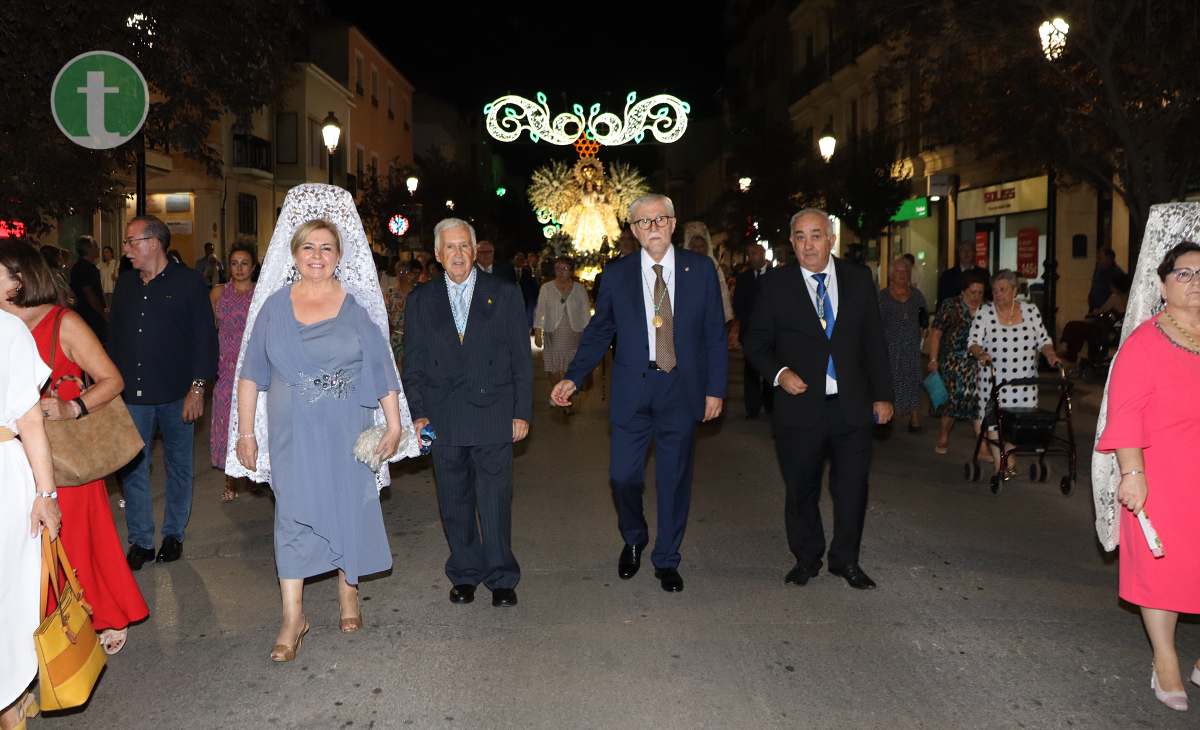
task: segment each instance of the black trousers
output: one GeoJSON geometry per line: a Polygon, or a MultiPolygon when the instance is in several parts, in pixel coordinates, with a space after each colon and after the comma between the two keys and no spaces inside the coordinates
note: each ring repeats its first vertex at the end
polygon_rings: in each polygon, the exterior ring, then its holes
{"type": "Polygon", "coordinates": [[[839,568],[858,563],[868,495],[868,478],[872,445],[872,425],[851,425],[846,419],[839,401],[835,398],[825,400],[821,421],[808,427],[777,428],[775,440],[777,454],[786,488],[785,521],[789,547],[799,564],[814,567],[825,553],[825,537],[819,505],[822,477],[826,460],[830,463],[830,488],[834,517],[833,539],[829,546],[829,566],[839,568]]]}
{"type": "Polygon", "coordinates": [[[453,585],[484,583],[489,589],[514,588],[520,580],[520,568],[511,550],[513,445],[509,443],[473,446],[440,446],[435,443],[432,449],[439,509],[450,553],[444,570],[453,585]]]}
{"type": "Polygon", "coordinates": [[[768,415],[772,410],[772,401],[774,388],[770,380],[765,378],[746,360],[744,364],[744,398],[747,416],[754,418],[764,407],[768,415]]]}

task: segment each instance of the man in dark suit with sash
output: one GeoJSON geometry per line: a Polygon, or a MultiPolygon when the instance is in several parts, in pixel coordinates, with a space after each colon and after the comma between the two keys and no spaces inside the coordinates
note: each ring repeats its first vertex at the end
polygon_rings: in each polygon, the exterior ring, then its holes
{"type": "Polygon", "coordinates": [[[773,411],[776,450],[786,487],[785,518],[789,546],[797,562],[784,581],[802,586],[819,573],[826,548],[819,503],[824,463],[829,460],[834,527],[828,554],[829,572],[844,578],[853,589],[875,588],[875,584],[859,566],[859,552],[866,511],[873,423],[887,423],[893,416],[893,391],[876,290],[869,269],[830,255],[835,241],[829,216],[822,210],[804,209],[793,216],[788,229],[799,265],[780,268],[764,278],[745,343],[746,358],[777,387],[773,411]]]}
{"type": "Polygon", "coordinates": [[[646,195],[632,203],[629,214],[631,228],[641,245],[641,252],[608,263],[597,298],[594,315],[583,334],[580,345],[564,379],[553,388],[551,399],[555,405],[568,406],[572,395],[605,354],[615,334],[622,343],[614,358],[612,381],[610,481],[624,545],[618,561],[618,577],[629,580],[637,572],[649,537],[642,502],[647,452],[652,439],[655,445],[658,530],[651,558],[663,591],[682,592],[684,584],[677,567],[690,504],[695,424],[720,416],[726,389],[727,357],[723,312],[716,269],[709,257],[673,247],[670,239],[676,225],[672,201],[664,195],[646,195]]]}
{"type": "Polygon", "coordinates": [[[435,227],[435,254],[446,273],[412,292],[406,302],[403,383],[416,430],[429,424],[438,435],[432,447],[440,515],[451,553],[444,569],[453,586],[448,597],[453,604],[472,603],[477,584],[484,583],[493,593],[493,606],[516,606],[520,569],[511,549],[511,518],[513,445],[527,436],[532,412],[532,364],[522,295],[515,284],[476,268],[476,236],[472,225],[462,220],[447,218],[435,227]]]}

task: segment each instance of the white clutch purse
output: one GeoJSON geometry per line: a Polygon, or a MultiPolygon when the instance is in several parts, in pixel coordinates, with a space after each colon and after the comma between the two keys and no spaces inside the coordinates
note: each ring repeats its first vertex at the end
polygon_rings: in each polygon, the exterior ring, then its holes
{"type": "MultiPolygon", "coordinates": [[[[355,459],[368,466],[372,472],[377,472],[391,455],[382,458],[377,455],[378,446],[387,429],[386,425],[377,425],[364,430],[358,437],[354,446],[353,452],[355,459]]],[[[403,433],[400,441],[403,442],[403,433]]]]}

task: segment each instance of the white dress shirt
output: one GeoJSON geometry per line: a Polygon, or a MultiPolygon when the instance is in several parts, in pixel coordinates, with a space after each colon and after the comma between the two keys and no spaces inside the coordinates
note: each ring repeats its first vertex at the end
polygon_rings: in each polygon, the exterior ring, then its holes
{"type": "MultiPolygon", "coordinates": [[[[832,319],[836,320],[839,306],[839,301],[834,259],[831,255],[823,272],[812,272],[801,266],[801,271],[805,281],[808,294],[813,305],[814,311],[818,310],[817,288],[818,284],[814,274],[822,273],[826,274],[825,285],[833,308],[832,319]]],[[[826,374],[825,395],[833,395],[838,393],[837,381],[826,374]]],[[[786,367],[781,369],[775,376],[774,385],[779,386],[779,376],[786,367]]],[[[826,313],[828,319],[830,313],[826,313]]]]}
{"type": "MultiPolygon", "coordinates": [[[[642,293],[644,301],[648,339],[649,354],[651,359],[655,358],[656,350],[656,339],[657,329],[653,326],[654,308],[654,289],[656,281],[656,276],[653,267],[656,263],[643,247],[640,254],[641,264],[642,293]]],[[[671,310],[673,315],[676,297],[675,284],[675,264],[674,247],[670,246],[660,263],[663,268],[662,276],[667,287],[671,310]]],[[[662,306],[667,306],[665,300],[662,306]]]]}

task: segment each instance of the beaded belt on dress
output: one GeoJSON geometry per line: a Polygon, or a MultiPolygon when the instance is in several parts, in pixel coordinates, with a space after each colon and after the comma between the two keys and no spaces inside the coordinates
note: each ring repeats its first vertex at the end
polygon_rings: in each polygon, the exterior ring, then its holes
{"type": "Polygon", "coordinates": [[[348,369],[340,368],[333,371],[323,371],[313,374],[302,374],[299,382],[295,385],[308,399],[310,403],[315,402],[326,397],[332,397],[339,400],[347,399],[352,391],[359,369],[348,369]]]}

